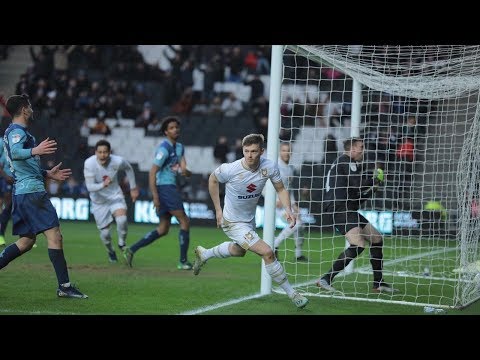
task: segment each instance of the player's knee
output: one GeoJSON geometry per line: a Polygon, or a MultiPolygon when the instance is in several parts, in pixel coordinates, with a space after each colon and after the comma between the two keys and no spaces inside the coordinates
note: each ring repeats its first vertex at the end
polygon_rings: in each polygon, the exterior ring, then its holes
{"type": "Polygon", "coordinates": [[[188,229],[190,224],[190,221],[188,217],[184,214],[184,215],[178,218],[178,220],[180,224],[181,228],[186,229],[188,229]]]}
{"type": "Polygon", "coordinates": [[[275,259],[274,251],[270,248],[264,253],[262,257],[266,263],[272,263],[275,259]]]}
{"type": "Polygon", "coordinates": [[[127,217],[126,215],[116,216],[117,232],[122,235],[126,235],[128,230],[128,224],[127,217]]]}
{"type": "Polygon", "coordinates": [[[100,237],[103,243],[106,245],[110,244],[111,240],[111,236],[110,227],[108,227],[100,230],[100,237]]]}
{"type": "Polygon", "coordinates": [[[350,258],[353,259],[360,255],[365,249],[365,247],[358,246],[354,245],[350,245],[345,251],[345,254],[346,258],[350,258]]]}

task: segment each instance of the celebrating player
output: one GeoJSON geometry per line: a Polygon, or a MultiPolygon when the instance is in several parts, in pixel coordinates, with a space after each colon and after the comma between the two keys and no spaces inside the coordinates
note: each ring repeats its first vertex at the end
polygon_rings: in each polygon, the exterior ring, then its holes
{"type": "Polygon", "coordinates": [[[92,211],[98,228],[100,232],[100,238],[107,250],[110,262],[117,262],[117,258],[116,253],[111,243],[111,234],[110,225],[115,220],[117,226],[118,246],[122,252],[126,245],[126,239],[128,231],[127,208],[123,192],[118,181],[118,172],[121,170],[125,171],[130,185],[130,196],[134,203],[138,197],[139,191],[136,185],[135,176],[133,169],[130,163],[123,158],[119,156],[111,154],[111,146],[109,142],[105,140],[99,140],[95,146],[95,154],[86,159],[84,163],[84,172],[85,182],[91,201],[92,211]]]}
{"type": "Polygon", "coordinates": [[[284,207],[290,228],[295,226],[296,218],[291,209],[290,196],[283,184],[278,167],[275,163],[268,159],[260,157],[264,151],[264,137],[260,134],[249,134],[242,140],[242,144],[244,157],[231,163],[223,163],[209,176],[209,191],[215,207],[217,226],[222,228],[225,233],[231,240],[209,249],[197,245],[195,250],[196,258],[194,264],[194,274],[198,275],[204,264],[211,258],[243,257],[248,249],[263,258],[266,270],[273,280],[282,288],[297,307],[302,308],[307,305],[308,299],[293,289],[280,262],[276,259],[272,248],[258,236],[255,230],[255,214],[258,201],[267,180],[271,180],[284,207]],[[219,187],[219,182],[226,183],[226,190],[223,212],[220,204],[219,187]]]}

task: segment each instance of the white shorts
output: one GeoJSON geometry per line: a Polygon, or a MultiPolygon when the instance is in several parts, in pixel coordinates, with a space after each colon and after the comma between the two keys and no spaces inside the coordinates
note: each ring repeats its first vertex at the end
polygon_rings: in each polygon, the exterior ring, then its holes
{"type": "Polygon", "coordinates": [[[126,203],[124,198],[120,199],[116,199],[110,202],[100,204],[91,202],[91,211],[94,216],[98,229],[102,229],[106,227],[114,220],[113,215],[114,212],[119,209],[127,209],[126,203]]]}
{"type": "Polygon", "coordinates": [[[225,234],[234,242],[240,246],[244,249],[247,250],[257,242],[261,239],[255,231],[255,219],[248,223],[244,222],[229,222],[223,218],[222,228],[225,234]]]}

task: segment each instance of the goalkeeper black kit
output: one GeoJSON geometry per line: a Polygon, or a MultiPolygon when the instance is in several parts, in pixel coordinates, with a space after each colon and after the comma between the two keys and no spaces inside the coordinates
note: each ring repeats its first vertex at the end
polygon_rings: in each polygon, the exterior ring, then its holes
{"type": "Polygon", "coordinates": [[[350,210],[355,211],[359,209],[360,205],[366,198],[362,198],[362,194],[369,194],[369,189],[376,185],[376,181],[370,177],[363,176],[363,164],[351,159],[348,155],[343,154],[335,160],[327,174],[324,186],[324,209],[332,211],[343,211],[350,210]]]}

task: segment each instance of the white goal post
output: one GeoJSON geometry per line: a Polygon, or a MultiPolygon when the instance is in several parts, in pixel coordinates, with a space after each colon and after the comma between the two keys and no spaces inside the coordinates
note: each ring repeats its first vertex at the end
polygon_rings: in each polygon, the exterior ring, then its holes
{"type": "MultiPolygon", "coordinates": [[[[480,298],[480,111],[479,107],[480,71],[480,46],[472,45],[379,46],[341,45],[273,45],[272,59],[267,156],[276,161],[280,141],[290,142],[292,151],[290,162],[297,170],[289,189],[295,196],[302,210],[315,217],[315,223],[304,223],[303,253],[308,257],[308,262],[296,262],[293,239],[286,239],[278,250],[278,257],[286,269],[290,282],[302,293],[313,296],[449,308],[463,308],[480,298]],[[377,166],[385,170],[385,184],[358,210],[384,235],[383,270],[385,280],[401,291],[394,294],[379,294],[371,291],[373,278],[368,248],[355,259],[353,266],[340,273],[332,284],[337,291],[329,294],[315,286],[315,282],[326,272],[345,247],[345,237],[334,230],[331,217],[322,207],[324,179],[330,165],[343,151],[343,140],[353,135],[359,135],[365,140],[364,164],[367,174],[377,166]]],[[[269,186],[266,193],[264,239],[272,245],[275,231],[275,195],[273,187],[269,186]]],[[[268,275],[262,270],[261,293],[282,290],[272,286],[268,275]]]]}

